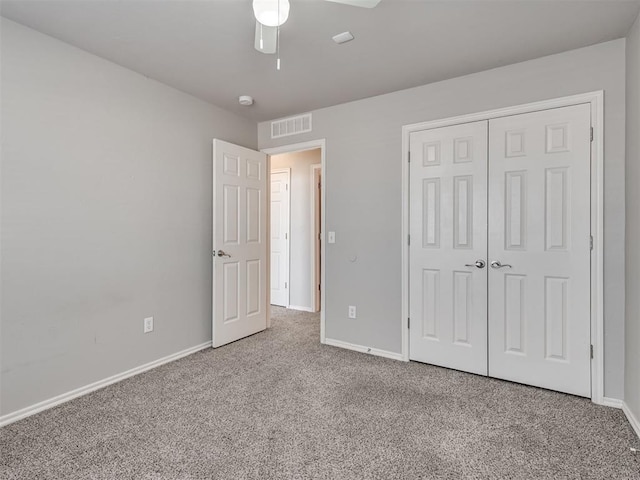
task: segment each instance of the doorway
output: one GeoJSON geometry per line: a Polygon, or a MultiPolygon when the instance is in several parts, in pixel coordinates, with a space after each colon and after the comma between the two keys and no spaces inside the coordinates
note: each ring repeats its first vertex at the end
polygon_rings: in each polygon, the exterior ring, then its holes
{"type": "Polygon", "coordinates": [[[406,358],[593,398],[594,402],[602,403],[602,178],[602,92],[588,94],[405,127],[404,149],[408,158],[405,181],[404,228],[407,241],[403,251],[406,280],[403,285],[406,320],[403,352],[406,358]]]}
{"type": "Polygon", "coordinates": [[[321,312],[321,341],[324,342],[324,245],[323,238],[324,212],[324,140],[310,142],[263,150],[269,157],[269,170],[271,174],[269,235],[271,295],[270,304],[284,306],[290,309],[312,312],[321,312]],[[285,196],[289,199],[288,218],[284,218],[288,209],[281,204],[285,196]],[[285,289],[288,301],[284,303],[278,293],[285,289]],[[288,272],[288,281],[284,282],[282,272],[288,272]],[[285,170],[289,176],[288,184],[283,179],[285,170]],[[282,262],[283,258],[288,258],[288,265],[283,267],[282,262]],[[288,233],[283,228],[283,224],[288,224],[288,233]],[[282,248],[287,248],[286,253],[282,253],[282,248]],[[284,196],[281,194],[284,185],[284,196]]]}

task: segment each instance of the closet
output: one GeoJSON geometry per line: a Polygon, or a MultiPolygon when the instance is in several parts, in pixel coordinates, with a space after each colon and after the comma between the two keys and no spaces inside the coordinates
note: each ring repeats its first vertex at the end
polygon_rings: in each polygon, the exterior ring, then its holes
{"type": "Polygon", "coordinates": [[[591,341],[590,281],[591,243],[590,210],[591,104],[582,104],[420,131],[410,133],[409,200],[409,312],[411,320],[409,339],[409,359],[583,396],[591,397],[590,345],[591,341]]]}

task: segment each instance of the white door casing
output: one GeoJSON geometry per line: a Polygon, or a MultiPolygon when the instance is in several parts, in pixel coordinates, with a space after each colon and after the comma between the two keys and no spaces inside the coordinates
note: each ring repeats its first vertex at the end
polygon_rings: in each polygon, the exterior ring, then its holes
{"type": "Polygon", "coordinates": [[[495,119],[489,121],[489,263],[496,261],[512,267],[489,268],[489,376],[496,377],[587,397],[591,395],[590,358],[590,104],[573,106],[495,119]]]}
{"type": "Polygon", "coordinates": [[[411,266],[407,237],[410,231],[410,165],[409,161],[410,139],[412,133],[438,128],[485,120],[491,120],[523,114],[580,105],[588,105],[590,109],[591,124],[590,165],[590,199],[585,208],[590,208],[590,215],[592,246],[590,254],[590,294],[591,360],[590,364],[591,386],[590,398],[594,403],[611,406],[619,404],[617,400],[606,397],[604,389],[604,149],[604,91],[594,91],[574,95],[456,116],[412,124],[403,126],[402,152],[403,164],[402,187],[403,193],[402,212],[402,256],[403,260],[402,289],[402,354],[405,361],[410,360],[410,334],[409,323],[410,301],[409,274],[411,266]]]}
{"type": "Polygon", "coordinates": [[[271,205],[270,226],[270,268],[271,272],[270,291],[270,304],[289,308],[289,288],[290,226],[290,169],[275,169],[271,171],[271,190],[270,201],[271,205]]]}
{"type": "Polygon", "coordinates": [[[212,345],[217,347],[266,329],[267,313],[267,216],[265,211],[267,200],[267,160],[265,154],[219,140],[213,139],[213,294],[212,345]]]}
{"type": "Polygon", "coordinates": [[[487,266],[479,262],[486,262],[487,246],[487,142],[488,122],[483,121],[410,133],[410,222],[409,273],[410,295],[409,315],[411,319],[410,340],[410,359],[480,374],[487,375],[487,266]]]}

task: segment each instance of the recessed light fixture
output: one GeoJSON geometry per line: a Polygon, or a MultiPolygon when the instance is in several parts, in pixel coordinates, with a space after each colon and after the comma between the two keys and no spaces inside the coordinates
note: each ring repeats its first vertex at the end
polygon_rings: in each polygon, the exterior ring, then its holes
{"type": "Polygon", "coordinates": [[[338,44],[342,44],[353,40],[354,38],[353,34],[351,32],[347,31],[336,35],[332,37],[334,41],[338,44]]]}
{"type": "Polygon", "coordinates": [[[240,105],[245,106],[251,106],[254,102],[253,98],[251,96],[245,95],[243,95],[239,97],[239,101],[240,105]]]}

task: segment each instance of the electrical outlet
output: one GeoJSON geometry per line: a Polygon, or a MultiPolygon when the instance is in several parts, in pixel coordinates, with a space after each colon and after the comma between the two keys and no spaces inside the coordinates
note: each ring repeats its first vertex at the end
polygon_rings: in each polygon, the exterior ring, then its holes
{"type": "Polygon", "coordinates": [[[356,317],[356,306],[349,306],[348,309],[348,317],[351,319],[355,319],[356,317]]]}
{"type": "Polygon", "coordinates": [[[329,231],[328,234],[328,243],[332,244],[335,243],[335,232],[331,231],[329,231]]]}
{"type": "Polygon", "coordinates": [[[152,317],[148,317],[144,319],[143,328],[144,333],[149,333],[153,331],[154,327],[154,318],[152,317]]]}

